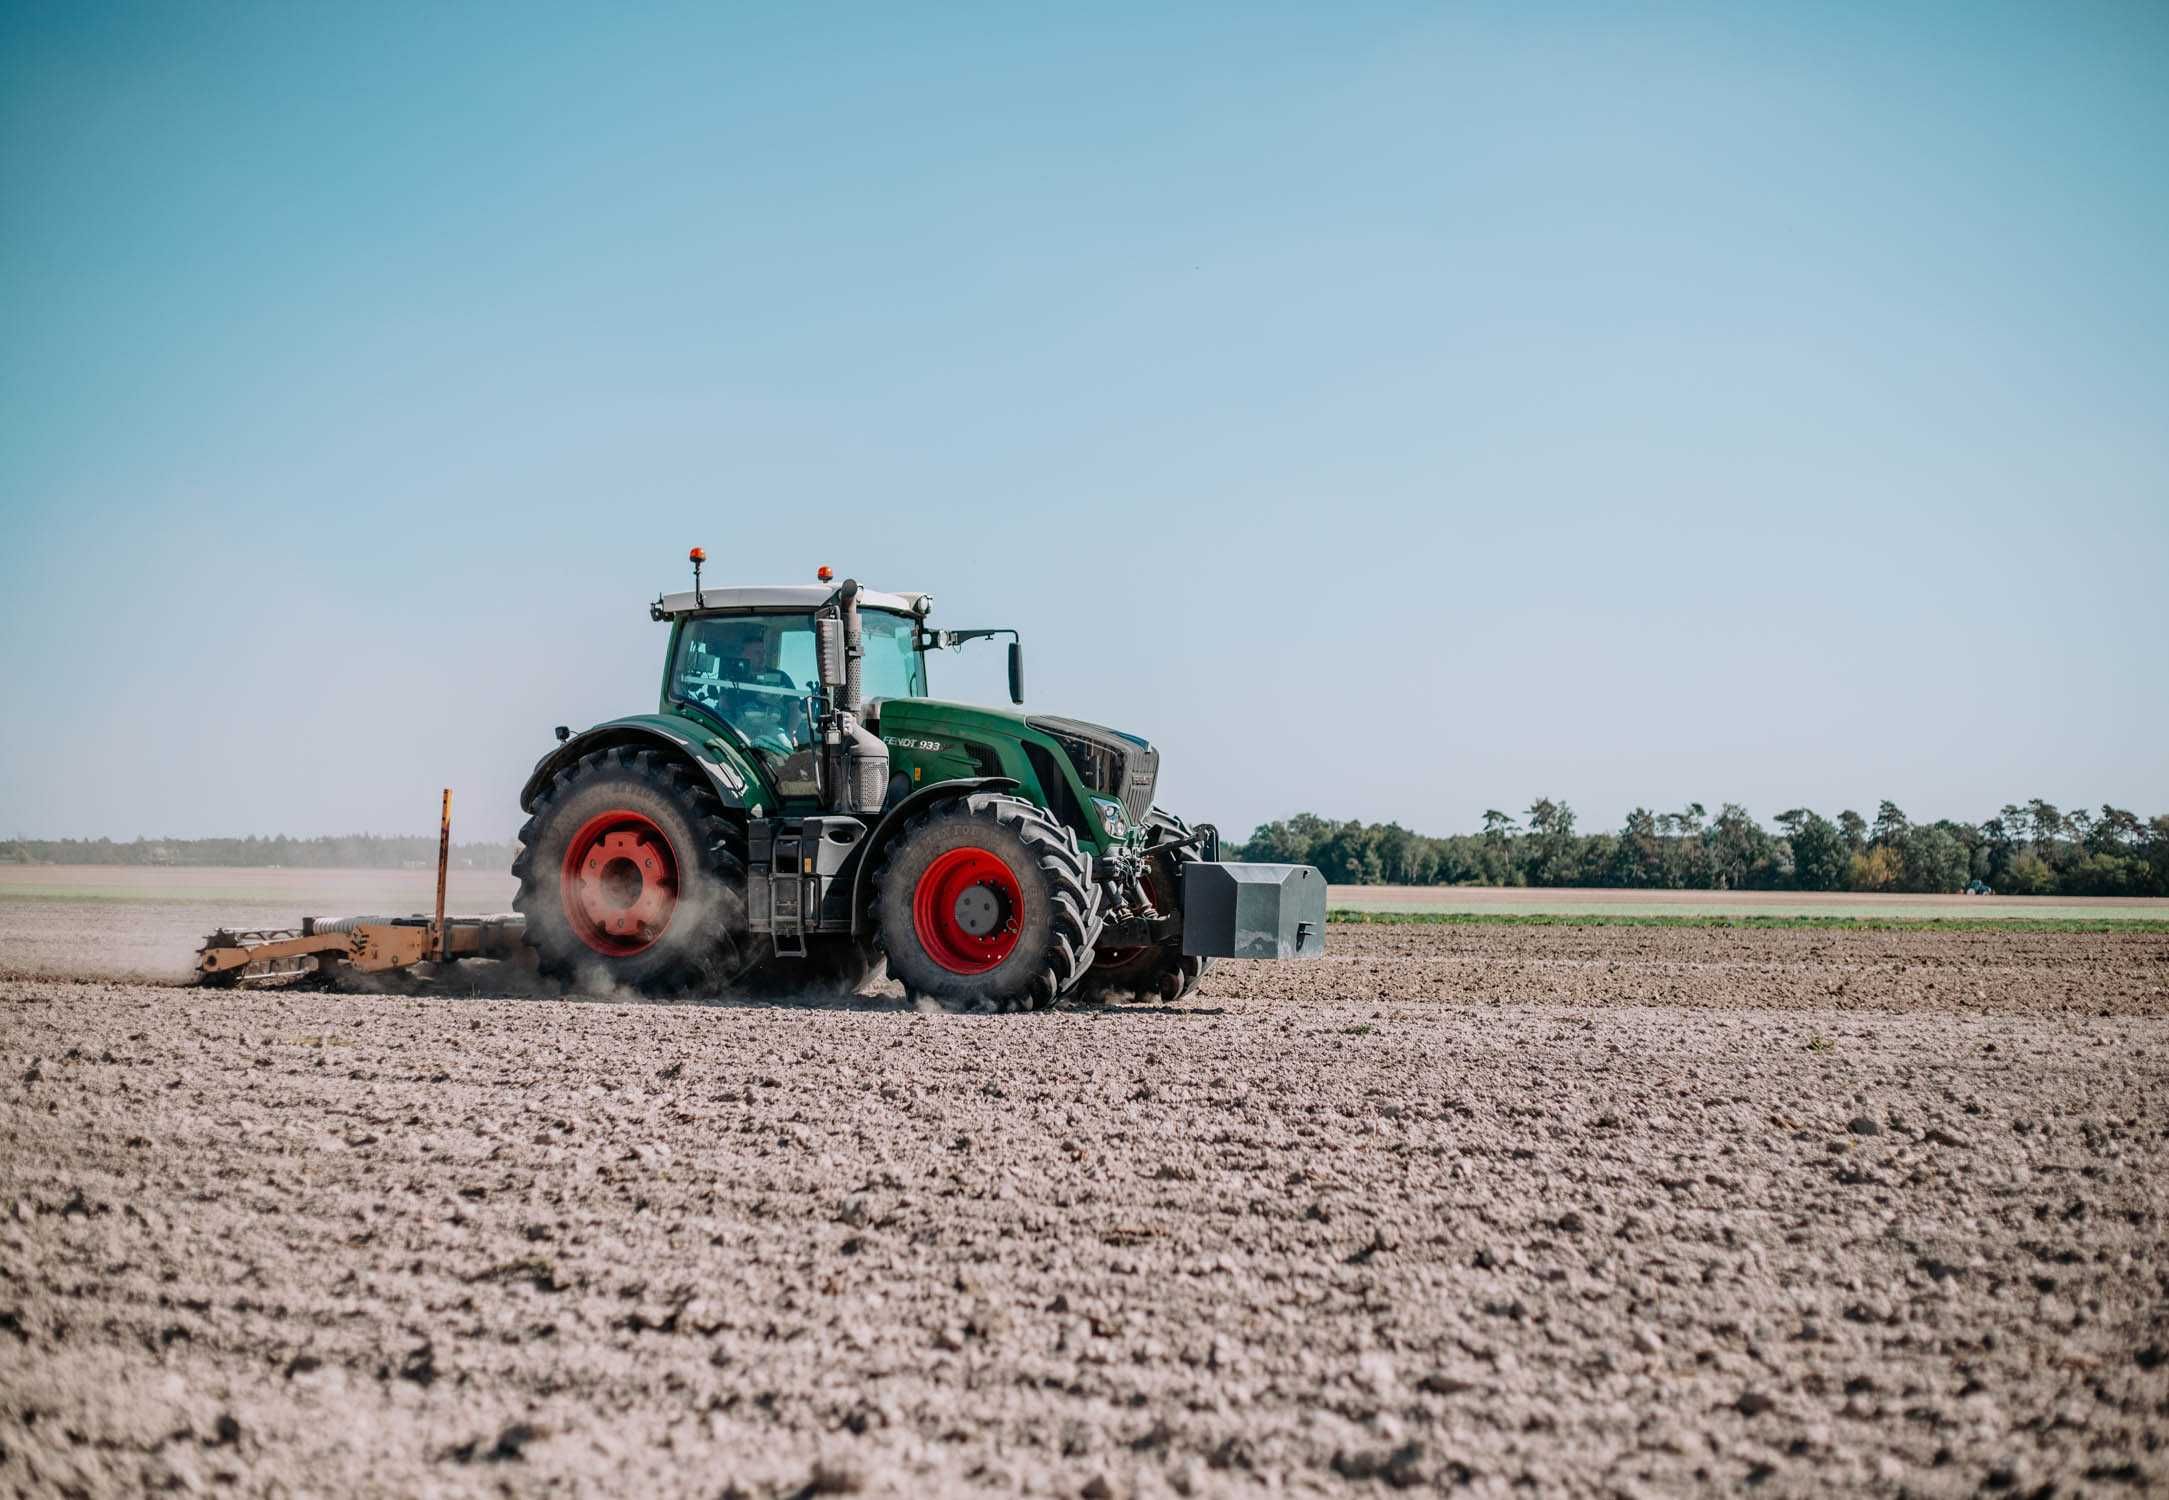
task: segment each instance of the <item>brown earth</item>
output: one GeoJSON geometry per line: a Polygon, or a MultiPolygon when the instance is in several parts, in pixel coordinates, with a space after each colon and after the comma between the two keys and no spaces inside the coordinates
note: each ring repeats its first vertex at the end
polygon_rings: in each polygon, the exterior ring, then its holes
{"type": "Polygon", "coordinates": [[[1646,913],[1688,916],[1713,913],[1922,918],[2026,918],[2169,919],[2169,899],[2140,897],[2044,896],[1778,891],[1663,890],[1616,888],[1353,885],[1334,884],[1330,896],[1332,906],[1374,911],[1533,912],[1568,914],[1646,913]]]}
{"type": "MultiPolygon", "coordinates": [[[[430,870],[398,870],[0,865],[0,976],[168,980],[188,978],[202,937],[218,928],[290,928],[303,918],[425,912],[434,902],[434,875],[430,870]]],[[[1387,910],[1617,914],[1643,912],[1690,916],[1725,912],[1931,918],[2018,917],[2169,918],[2169,902],[2123,898],[1992,898],[1752,892],[1646,891],[1453,887],[1333,886],[1332,905],[1387,910]]],[[[511,911],[517,884],[504,869],[455,868],[449,873],[448,910],[472,915],[511,911]]]]}
{"type": "Polygon", "coordinates": [[[165,1486],[216,1493],[1065,1494],[1474,1492],[2131,1493],[2169,1483],[2169,937],[1340,926],[1326,963],[1221,967],[1194,1005],[1003,1018],[912,1014],[888,997],[837,1005],[678,1005],[180,989],[21,978],[0,986],[0,1492],[111,1494],[165,1486]]]}
{"type": "Polygon", "coordinates": [[[1535,1002],[1612,1007],[1625,1004],[1784,1009],[1902,1010],[2169,1017],[2169,934],[1985,932],[1919,930],[1695,929],[1447,924],[1390,926],[1335,925],[1326,962],[1291,965],[1251,964],[1216,970],[1215,993],[1307,1006],[1327,999],[1356,1005],[1371,999],[1507,1005],[1535,1002]]]}

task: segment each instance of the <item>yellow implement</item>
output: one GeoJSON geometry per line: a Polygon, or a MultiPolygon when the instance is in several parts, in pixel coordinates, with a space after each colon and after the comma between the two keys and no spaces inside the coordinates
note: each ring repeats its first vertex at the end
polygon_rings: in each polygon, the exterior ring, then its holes
{"type": "Polygon", "coordinates": [[[523,918],[515,914],[446,917],[445,901],[452,791],[443,790],[434,916],[363,916],[330,920],[307,918],[298,929],[221,929],[206,937],[196,965],[199,984],[225,986],[314,972],[331,972],[343,965],[357,972],[371,973],[467,958],[509,959],[522,955],[523,918]]]}
{"type": "Polygon", "coordinates": [[[524,920],[516,914],[489,916],[456,916],[437,921],[426,915],[400,918],[369,916],[326,921],[308,918],[299,929],[220,930],[207,937],[196,964],[200,984],[229,985],[311,972],[330,972],[344,965],[358,972],[368,973],[465,958],[508,959],[520,954],[524,920]]]}

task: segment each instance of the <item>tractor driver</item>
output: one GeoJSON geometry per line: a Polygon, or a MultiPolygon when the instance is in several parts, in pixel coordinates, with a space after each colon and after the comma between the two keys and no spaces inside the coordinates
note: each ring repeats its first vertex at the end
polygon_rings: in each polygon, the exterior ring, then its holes
{"type": "Polygon", "coordinates": [[[744,625],[734,643],[720,643],[722,687],[719,706],[728,719],[754,744],[790,748],[794,738],[790,728],[797,708],[794,698],[772,691],[748,691],[747,688],[792,690],[795,686],[789,674],[773,666],[769,633],[760,625],[744,625]]]}
{"type": "Polygon", "coordinates": [[[741,637],[735,659],[725,659],[722,672],[730,680],[788,689],[795,686],[787,674],[769,665],[769,642],[765,633],[756,628],[741,637]]]}

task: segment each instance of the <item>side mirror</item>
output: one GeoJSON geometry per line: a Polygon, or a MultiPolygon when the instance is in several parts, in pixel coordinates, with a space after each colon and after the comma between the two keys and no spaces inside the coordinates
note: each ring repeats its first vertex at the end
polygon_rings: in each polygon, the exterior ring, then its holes
{"type": "Polygon", "coordinates": [[[1023,658],[1021,642],[1013,640],[1008,646],[1008,668],[1009,692],[1013,704],[1020,705],[1024,704],[1023,669],[1023,658]]]}

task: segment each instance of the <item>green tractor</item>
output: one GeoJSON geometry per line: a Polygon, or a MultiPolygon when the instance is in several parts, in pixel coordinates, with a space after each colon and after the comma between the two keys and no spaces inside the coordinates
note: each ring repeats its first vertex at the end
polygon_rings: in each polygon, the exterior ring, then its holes
{"type": "Polygon", "coordinates": [[[1062,998],[1178,1000],[1194,992],[1213,957],[1294,958],[1322,954],[1326,885],[1313,867],[1222,864],[1211,825],[1192,826],[1153,805],[1159,755],[1145,739],[1085,722],[936,700],[927,695],[931,652],[1008,635],[1010,698],[1022,705],[1022,648],[1014,629],[942,631],[930,628],[931,595],[879,593],[821,571],[817,585],[703,589],[696,547],[692,591],[658,597],[649,614],[670,627],[659,708],[575,733],[564,727],[523,788],[517,904],[542,970],[582,988],[627,988],[649,994],[775,989],[845,993],[863,986],[882,962],[912,997],[958,1007],[1035,1010],[1062,998]]]}

